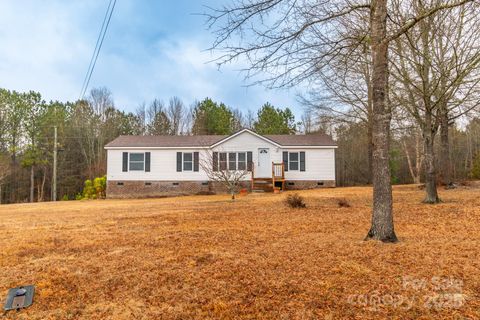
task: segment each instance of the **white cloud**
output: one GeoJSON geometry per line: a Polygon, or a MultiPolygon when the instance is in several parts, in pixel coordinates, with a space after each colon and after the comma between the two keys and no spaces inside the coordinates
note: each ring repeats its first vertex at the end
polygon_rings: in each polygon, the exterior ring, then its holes
{"type": "MultiPolygon", "coordinates": [[[[295,105],[295,92],[283,90],[269,91],[257,86],[245,88],[242,75],[235,71],[241,68],[240,63],[226,66],[219,71],[214,63],[206,63],[213,58],[209,52],[203,50],[210,45],[210,36],[200,28],[186,32],[180,37],[177,29],[174,37],[168,31],[168,23],[157,30],[151,30],[156,23],[146,23],[150,29],[144,31],[145,25],[139,25],[141,19],[128,19],[135,7],[129,1],[118,1],[117,8],[94,72],[90,87],[107,85],[113,93],[118,107],[133,111],[141,101],[149,101],[156,97],[166,100],[173,95],[179,96],[187,104],[207,96],[236,108],[255,110],[267,101],[281,107],[295,105]]],[[[0,1],[0,87],[22,91],[29,90],[39,91],[46,99],[75,100],[78,96],[93,49],[106,7],[106,2],[94,1],[44,1],[0,1]]]]}

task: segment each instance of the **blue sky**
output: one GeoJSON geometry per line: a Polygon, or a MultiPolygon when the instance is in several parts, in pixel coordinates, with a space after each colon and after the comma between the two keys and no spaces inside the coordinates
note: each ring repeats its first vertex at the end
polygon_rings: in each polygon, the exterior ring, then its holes
{"type": "MultiPolygon", "coordinates": [[[[142,0],[117,0],[115,11],[89,87],[107,86],[113,93],[116,105],[120,109],[132,111],[142,102],[148,102],[157,97],[166,101],[172,96],[178,96],[188,105],[207,96],[243,111],[258,109],[266,100],[278,107],[291,107],[299,119],[302,109],[296,100],[297,90],[268,90],[260,86],[249,86],[239,71],[242,61],[218,69],[214,63],[209,63],[215,54],[207,51],[213,40],[213,35],[206,29],[205,17],[194,14],[206,11],[205,6],[218,6],[231,0],[142,0]]],[[[39,91],[47,100],[53,99],[74,101],[78,98],[82,84],[109,0],[51,0],[47,1],[29,0],[2,0],[0,4],[0,87],[18,91],[31,90],[39,91]]]]}

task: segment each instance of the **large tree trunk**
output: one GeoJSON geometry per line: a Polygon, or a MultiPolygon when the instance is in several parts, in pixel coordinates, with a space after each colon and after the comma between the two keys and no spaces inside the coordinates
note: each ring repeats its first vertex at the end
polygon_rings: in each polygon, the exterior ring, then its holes
{"type": "Polygon", "coordinates": [[[431,115],[426,114],[426,119],[425,126],[423,130],[423,135],[425,147],[424,146],[425,160],[425,175],[426,197],[424,203],[434,204],[440,202],[437,191],[437,181],[435,164],[434,145],[435,131],[432,127],[431,120],[431,115]]]}
{"type": "Polygon", "coordinates": [[[31,166],[30,175],[30,202],[33,203],[34,201],[34,170],[34,165],[31,166]]]}
{"type": "Polygon", "coordinates": [[[444,185],[449,186],[452,182],[451,174],[450,153],[449,133],[448,118],[448,114],[444,106],[441,111],[440,134],[440,157],[439,155],[441,174],[441,181],[444,185]]]}
{"type": "Polygon", "coordinates": [[[391,117],[390,108],[386,105],[388,84],[388,43],[386,39],[387,0],[378,0],[372,2],[371,23],[372,54],[373,70],[372,85],[373,91],[373,155],[372,159],[373,169],[373,209],[371,227],[366,238],[378,240],[385,242],[394,242],[398,241],[394,231],[392,200],[392,191],[390,177],[389,154],[389,137],[391,117]]]}
{"type": "Polygon", "coordinates": [[[372,119],[369,119],[369,121],[367,124],[368,145],[368,181],[369,185],[372,181],[373,169],[373,136],[372,119]]]}

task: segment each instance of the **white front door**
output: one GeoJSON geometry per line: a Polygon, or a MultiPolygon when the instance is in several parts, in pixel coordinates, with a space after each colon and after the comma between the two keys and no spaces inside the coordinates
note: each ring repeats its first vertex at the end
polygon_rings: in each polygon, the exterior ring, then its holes
{"type": "Polygon", "coordinates": [[[271,167],[270,154],[270,150],[267,148],[262,148],[258,149],[258,162],[255,174],[255,177],[271,177],[271,167]]]}

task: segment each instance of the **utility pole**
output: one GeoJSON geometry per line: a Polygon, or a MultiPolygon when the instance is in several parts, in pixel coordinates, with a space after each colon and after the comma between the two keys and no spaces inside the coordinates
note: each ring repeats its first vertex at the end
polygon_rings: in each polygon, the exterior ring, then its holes
{"type": "Polygon", "coordinates": [[[57,199],[57,150],[57,127],[55,124],[54,129],[54,140],[53,159],[53,178],[52,197],[52,201],[56,201],[57,199]]]}

